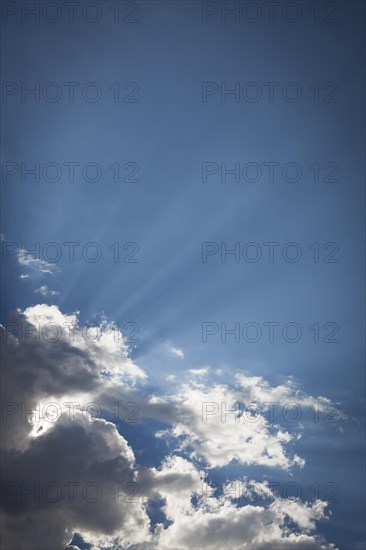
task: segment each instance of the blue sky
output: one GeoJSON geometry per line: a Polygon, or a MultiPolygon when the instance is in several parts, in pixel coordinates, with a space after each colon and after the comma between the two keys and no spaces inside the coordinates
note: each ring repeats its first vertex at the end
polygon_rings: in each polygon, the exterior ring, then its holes
{"type": "MultiPolygon", "coordinates": [[[[63,251],[53,275],[20,263],[17,254],[9,254],[4,261],[2,323],[8,322],[17,308],[23,310],[40,303],[57,306],[66,315],[78,310],[80,323],[99,322],[101,313],[118,324],[128,337],[131,322],[138,330],[129,357],[149,376],[141,395],[180,395],[179,383],[196,378],[191,369],[209,368],[201,380],[206,389],[217,383],[234,387],[236,374],[265,379],[273,388],[291,379],[308,395],[325,397],[338,405],[348,420],[319,427],[306,421],[303,436],[296,443],[296,453],[306,460],[306,466],[290,473],[301,486],[332,482],[339,486],[339,501],[329,507],[333,516],[318,525],[318,532],[337,547],[356,550],[364,543],[363,502],[364,334],[364,77],[363,73],[364,5],[360,2],[340,2],[336,23],[325,22],[326,10],[322,7],[320,24],[313,21],[309,2],[296,3],[303,10],[299,21],[290,23],[278,12],[272,24],[264,16],[256,23],[220,19],[220,10],[202,23],[205,2],[138,1],[137,23],[113,23],[109,2],[102,4],[102,19],[92,25],[76,14],[74,23],[68,23],[64,11],[59,22],[21,23],[19,14],[9,16],[3,28],[2,80],[20,87],[17,92],[2,99],[2,231],[5,243],[24,243],[27,250],[53,242],[63,251]],[[219,172],[202,181],[203,162],[214,166],[257,163],[263,173],[258,182],[236,181],[229,174],[223,183],[219,172]],[[214,253],[202,260],[202,247],[208,242],[228,250],[254,242],[263,255],[257,263],[214,253]],[[30,94],[22,103],[21,83],[30,86],[54,82],[63,94],[58,102],[36,101],[30,94]],[[255,322],[263,331],[258,342],[220,338],[222,322],[229,328],[255,322]],[[250,81],[263,92],[257,103],[220,95],[220,86],[242,89],[250,81]],[[281,335],[284,325],[295,322],[302,330],[299,342],[290,343],[281,335]],[[95,162],[103,172],[98,182],[84,181],[82,167],[95,162]],[[93,242],[103,254],[98,262],[87,261],[80,252],[85,244],[93,242]],[[86,101],[80,90],[91,81],[103,92],[98,102],[86,101]],[[136,182],[114,182],[111,166],[118,161],[123,178],[137,167],[136,182]],[[51,183],[41,170],[50,161],[63,168],[59,181],[51,183]],[[301,168],[299,182],[287,182],[281,170],[290,162],[301,168]],[[284,100],[284,85],[294,81],[302,96],[296,103],[284,100]],[[287,243],[296,243],[303,256],[295,263],[281,254],[287,243]],[[122,259],[132,252],[137,262],[114,262],[112,244],[119,243],[122,259]],[[114,102],[115,82],[119,82],[121,98],[134,91],[136,102],[114,102]],[[30,167],[40,162],[40,182],[28,173],[21,182],[22,166],[30,167]],[[202,341],[203,323],[214,323],[219,332],[202,341]],[[218,90],[202,102],[204,82],[215,82],[218,90]],[[69,102],[64,82],[77,82],[74,102],[69,102]],[[65,242],[78,242],[74,262],[70,262],[65,242]],[[267,242],[278,242],[273,263],[268,261],[267,242]],[[277,82],[273,103],[267,99],[267,82],[277,82]],[[268,162],[277,163],[275,182],[267,179],[268,162]],[[273,343],[268,340],[268,322],[278,323],[273,343]],[[333,344],[322,341],[336,326],[339,331],[333,344]],[[313,164],[319,162],[320,182],[314,182],[313,164]],[[70,182],[68,165],[75,161],[75,181],[70,182]],[[314,342],[314,325],[319,322],[320,342],[314,342]],[[324,181],[336,165],[336,182],[324,181]],[[319,261],[314,261],[314,243],[319,243],[319,261]],[[319,102],[314,100],[314,85],[319,82],[319,102]],[[332,91],[338,102],[327,102],[332,91]],[[326,261],[333,250],[335,262],[326,261]]],[[[163,428],[155,417],[141,426],[118,426],[143,466],[158,467],[171,450],[168,440],[158,446],[154,432],[163,428]]],[[[241,476],[287,480],[289,473],[255,464],[229,464],[211,470],[212,480],[241,476]]],[[[222,10],[225,3],[213,2],[214,9],[222,10]]]]}

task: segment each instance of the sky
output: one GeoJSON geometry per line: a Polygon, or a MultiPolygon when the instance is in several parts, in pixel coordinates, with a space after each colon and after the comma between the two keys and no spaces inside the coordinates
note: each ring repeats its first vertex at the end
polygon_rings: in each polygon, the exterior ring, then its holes
{"type": "Polygon", "coordinates": [[[2,307],[2,446],[3,450],[2,519],[4,549],[157,549],[172,548],[329,549],[358,550],[365,547],[364,506],[364,279],[364,153],[364,4],[360,2],[207,2],[184,0],[37,2],[3,2],[2,7],[1,199],[2,307]],[[123,498],[114,498],[111,489],[122,482],[123,498]],[[75,482],[75,499],[65,489],[75,482]],[[54,503],[46,491],[51,482],[53,486],[54,503]]]}

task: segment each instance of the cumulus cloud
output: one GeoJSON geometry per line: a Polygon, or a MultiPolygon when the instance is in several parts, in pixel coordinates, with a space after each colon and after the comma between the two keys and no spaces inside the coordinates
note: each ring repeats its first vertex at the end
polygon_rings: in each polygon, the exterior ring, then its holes
{"type": "Polygon", "coordinates": [[[146,373],[128,357],[128,349],[122,335],[114,326],[104,322],[99,326],[81,327],[78,321],[78,313],[64,314],[54,305],[39,304],[19,312],[17,318],[6,326],[7,330],[2,332],[2,362],[3,366],[2,401],[9,403],[9,412],[4,428],[4,443],[22,449],[29,441],[24,436],[33,429],[30,423],[18,422],[21,412],[21,405],[26,409],[34,407],[34,403],[39,403],[54,399],[58,402],[78,401],[85,402],[92,401],[94,396],[103,389],[107,391],[116,384],[133,386],[137,381],[146,379],[146,373]]]}
{"type": "Polygon", "coordinates": [[[147,376],[127,355],[127,347],[121,334],[105,322],[99,326],[83,330],[78,321],[78,311],[65,316],[58,307],[39,304],[18,313],[17,323],[12,322],[3,338],[2,376],[3,426],[1,443],[3,455],[3,479],[6,483],[2,504],[3,516],[4,544],[8,548],[60,549],[70,542],[74,532],[82,532],[85,540],[99,541],[100,545],[108,544],[122,532],[125,544],[141,542],[148,538],[149,520],[141,500],[127,500],[123,488],[133,486],[136,475],[134,453],[113,424],[79,409],[78,404],[92,401],[101,388],[108,389],[116,384],[123,387],[147,376]],[[57,419],[44,415],[45,406],[52,413],[57,405],[57,419]],[[82,492],[91,482],[90,497],[82,492]],[[89,502],[96,492],[101,497],[95,502],[89,502]],[[56,494],[57,500],[49,502],[56,494]]]}
{"type": "Polygon", "coordinates": [[[306,550],[335,549],[334,545],[325,542],[313,533],[316,521],[325,518],[325,504],[319,501],[311,505],[297,502],[289,503],[279,499],[269,506],[256,506],[248,505],[241,507],[236,507],[233,503],[225,502],[221,504],[213,498],[208,507],[194,508],[184,514],[175,517],[171,525],[166,529],[158,531],[158,549],[178,548],[182,550],[196,548],[209,550],[227,548],[231,550],[241,549],[256,550],[294,550],[292,549],[306,550]],[[293,528],[288,527],[288,521],[292,522],[293,528]]]}
{"type": "Polygon", "coordinates": [[[3,453],[3,479],[8,482],[3,500],[3,535],[6,548],[50,550],[62,548],[72,540],[74,532],[82,532],[85,541],[98,541],[103,545],[108,544],[123,531],[124,544],[142,542],[148,538],[149,520],[141,501],[129,498],[136,476],[133,452],[123,437],[119,435],[114,425],[101,419],[89,422],[77,412],[72,422],[64,414],[50,430],[34,439],[24,452],[10,451],[3,453]]]}
{"type": "Polygon", "coordinates": [[[207,388],[200,385],[195,387],[187,384],[180,389],[180,393],[174,397],[177,409],[180,413],[173,428],[159,432],[158,435],[165,438],[169,437],[176,440],[178,449],[192,449],[191,454],[192,458],[203,458],[210,467],[221,467],[235,460],[244,464],[277,467],[287,469],[294,465],[303,466],[305,461],[295,454],[290,457],[286,452],[286,445],[296,437],[276,425],[271,425],[264,415],[255,415],[249,411],[244,419],[235,405],[238,400],[238,393],[223,385],[216,385],[207,388]]]}
{"type": "Polygon", "coordinates": [[[231,549],[266,550],[298,549],[303,550],[330,550],[335,548],[333,544],[329,544],[316,534],[316,523],[326,519],[326,503],[318,500],[312,503],[304,503],[297,499],[286,500],[277,496],[270,488],[268,482],[259,483],[253,480],[241,480],[241,488],[248,501],[261,499],[261,505],[248,503],[240,507],[233,497],[232,482],[225,484],[221,495],[215,495],[213,486],[206,483],[206,474],[199,470],[190,462],[180,457],[172,456],[165,460],[161,468],[141,471],[139,480],[151,498],[164,499],[162,508],[169,525],[158,524],[148,546],[141,547],[163,549],[177,548],[184,550],[194,548],[213,550],[231,549]]]}
{"type": "MultiPolygon", "coordinates": [[[[175,452],[183,453],[191,459],[205,463],[209,467],[223,467],[234,461],[246,465],[263,466],[273,468],[281,468],[287,471],[294,467],[303,467],[306,461],[294,452],[294,447],[304,430],[306,412],[310,422],[320,411],[328,415],[330,407],[337,427],[344,417],[337,406],[328,399],[320,396],[314,397],[299,391],[299,389],[292,381],[278,386],[270,386],[263,378],[239,376],[235,387],[222,384],[203,384],[193,379],[186,383],[174,387],[175,393],[168,395],[143,395],[137,391],[130,391],[127,399],[138,403],[140,418],[158,420],[169,426],[156,432],[156,436],[167,442],[175,452]],[[253,390],[255,383],[259,388],[253,390]]],[[[313,427],[322,430],[321,424],[313,423],[313,427]]]]}
{"type": "MultiPolygon", "coordinates": [[[[304,467],[305,461],[295,453],[291,454],[287,448],[301,436],[302,424],[293,422],[294,416],[302,418],[304,410],[312,408],[318,412],[331,410],[335,420],[342,421],[344,417],[338,408],[328,399],[322,396],[313,397],[301,391],[291,380],[282,385],[272,386],[262,378],[238,375],[236,388],[221,384],[208,385],[192,381],[181,386],[174,395],[164,401],[171,404],[173,408],[169,413],[174,427],[158,432],[158,436],[176,441],[176,449],[181,451],[189,449],[192,458],[205,460],[209,467],[222,467],[234,460],[243,464],[282,468],[287,470],[293,466],[304,467]]],[[[150,400],[150,406],[163,406],[164,400],[150,400]]]]}
{"type": "Polygon", "coordinates": [[[152,499],[163,499],[164,503],[162,509],[167,519],[173,521],[182,514],[190,512],[192,508],[191,500],[194,495],[200,495],[206,474],[199,470],[189,461],[179,456],[172,455],[165,458],[160,468],[148,468],[140,469],[138,476],[138,482],[145,495],[152,499]]]}
{"type": "MultiPolygon", "coordinates": [[[[257,504],[249,502],[242,506],[233,498],[222,500],[207,483],[208,470],[202,466],[224,466],[234,459],[244,463],[288,468],[303,464],[302,458],[288,452],[288,446],[296,440],[296,436],[271,423],[260,413],[258,422],[244,421],[242,411],[222,418],[221,403],[229,409],[244,396],[259,401],[266,399],[297,399],[308,406],[313,402],[311,397],[300,392],[293,382],[272,388],[264,379],[238,376],[236,388],[220,384],[202,385],[200,377],[206,373],[193,371],[194,378],[171,395],[150,395],[146,387],[147,374],[128,357],[128,346],[119,330],[104,319],[97,325],[90,327],[80,326],[78,311],[64,315],[57,306],[39,304],[17,312],[17,317],[3,330],[2,386],[3,416],[1,445],[4,458],[4,489],[2,501],[4,547],[22,550],[58,550],[68,544],[77,532],[93,549],[116,548],[228,548],[268,549],[272,548],[327,549],[334,548],[316,537],[316,522],[324,520],[326,513],[325,504],[319,501],[313,504],[284,500],[270,494],[269,488],[249,481],[243,489],[248,499],[260,486],[268,501],[257,504]],[[138,402],[141,419],[159,420],[170,427],[157,434],[173,448],[159,467],[143,467],[137,463],[132,447],[113,422],[94,415],[91,409],[82,410],[79,403],[100,403],[107,400],[128,400],[138,402]],[[156,502],[160,507],[166,522],[152,523],[151,508],[156,502]],[[202,414],[204,403],[209,404],[205,418],[202,414]],[[49,414],[40,413],[46,407],[49,414]]],[[[254,420],[257,411],[249,409],[247,420],[254,420]]]]}

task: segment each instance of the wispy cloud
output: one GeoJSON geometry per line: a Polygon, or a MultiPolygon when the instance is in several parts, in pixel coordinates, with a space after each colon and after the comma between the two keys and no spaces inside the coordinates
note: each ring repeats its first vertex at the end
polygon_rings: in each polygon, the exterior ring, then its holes
{"type": "Polygon", "coordinates": [[[203,367],[199,369],[189,369],[189,373],[196,376],[202,376],[206,375],[209,371],[209,367],[203,367]]]}
{"type": "Polygon", "coordinates": [[[18,253],[18,263],[25,268],[29,268],[42,273],[53,275],[59,271],[59,268],[54,264],[38,258],[34,258],[31,253],[26,250],[22,248],[18,253]]]}
{"type": "Polygon", "coordinates": [[[59,295],[59,292],[54,290],[49,290],[47,286],[48,285],[42,285],[41,287],[35,290],[35,293],[45,297],[50,296],[55,296],[59,295]]]}

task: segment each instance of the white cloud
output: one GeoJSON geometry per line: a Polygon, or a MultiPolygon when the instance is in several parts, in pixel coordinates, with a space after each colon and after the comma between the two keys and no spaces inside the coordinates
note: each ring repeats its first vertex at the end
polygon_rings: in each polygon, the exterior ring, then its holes
{"type": "Polygon", "coordinates": [[[312,533],[315,522],[324,518],[325,504],[318,501],[312,505],[297,503],[296,514],[288,503],[280,499],[270,506],[254,506],[248,505],[240,508],[227,502],[213,509],[195,509],[190,512],[176,517],[171,526],[158,532],[158,549],[165,549],[178,548],[182,550],[195,548],[210,550],[228,548],[232,550],[295,550],[307,550],[334,549],[333,545],[325,542],[312,533]],[[295,524],[293,529],[286,526],[289,519],[295,524]],[[305,532],[300,532],[304,525],[308,526],[305,532]]]}
{"type": "Polygon", "coordinates": [[[171,346],[168,346],[168,349],[170,353],[180,358],[184,358],[184,353],[182,349],[171,346]]]}
{"type": "Polygon", "coordinates": [[[199,470],[189,461],[177,456],[170,456],[165,460],[160,469],[151,468],[140,471],[138,479],[150,499],[164,499],[162,510],[170,525],[158,524],[148,545],[142,545],[141,548],[155,548],[161,550],[176,548],[183,550],[198,548],[202,550],[222,550],[222,548],[256,550],[294,550],[331,550],[336,548],[316,535],[316,524],[326,519],[326,503],[319,500],[312,503],[304,503],[297,499],[284,499],[276,495],[270,488],[267,482],[258,483],[254,480],[240,480],[242,489],[248,501],[261,497],[261,505],[248,503],[240,507],[232,497],[232,482],[224,484],[223,495],[214,496],[214,488],[206,483],[206,474],[199,470]],[[196,502],[192,503],[195,496],[196,502]]]}
{"type": "Polygon", "coordinates": [[[174,472],[184,471],[187,477],[186,487],[190,488],[191,494],[198,496],[198,504],[194,506],[188,494],[182,494],[177,480],[167,488],[157,488],[161,496],[165,497],[164,512],[171,523],[166,529],[161,525],[157,527],[154,541],[158,549],[178,548],[182,550],[196,548],[211,550],[225,548],[255,550],[287,550],[334,549],[333,545],[327,543],[315,534],[316,523],[326,518],[326,504],[319,500],[311,504],[303,503],[296,499],[290,500],[276,497],[266,483],[246,482],[245,490],[248,498],[253,498],[257,492],[267,497],[267,501],[257,505],[248,504],[239,507],[229,498],[218,498],[213,496],[213,491],[203,491],[198,488],[204,476],[198,471],[190,471],[191,466],[177,465],[173,462],[163,467],[161,473],[166,475],[170,467],[174,466],[174,472]]]}
{"type": "Polygon", "coordinates": [[[284,422],[283,410],[289,411],[286,407],[291,407],[290,420],[293,414],[303,414],[304,410],[313,407],[321,411],[327,411],[331,405],[335,417],[339,420],[344,418],[337,407],[334,407],[329,399],[322,397],[313,397],[301,392],[292,381],[278,386],[272,386],[262,378],[238,375],[236,389],[223,384],[204,385],[194,381],[181,385],[176,394],[165,400],[175,407],[175,413],[171,412],[169,421],[174,427],[157,433],[157,437],[170,438],[172,443],[176,442],[176,450],[190,450],[192,458],[204,459],[210,467],[222,467],[235,460],[243,464],[282,468],[287,470],[293,466],[304,467],[305,461],[296,454],[287,450],[299,438],[303,427],[302,423],[284,422]],[[277,417],[272,416],[277,406],[277,417]]]}
{"type": "Polygon", "coordinates": [[[262,414],[256,419],[252,413],[248,413],[246,422],[237,415],[231,415],[230,411],[238,400],[238,393],[223,385],[217,385],[207,388],[199,385],[193,386],[186,384],[179,391],[174,400],[180,413],[174,420],[174,428],[157,433],[160,437],[176,439],[179,450],[193,448],[192,457],[205,459],[210,467],[221,467],[235,460],[248,465],[259,465],[287,469],[295,465],[303,466],[305,461],[296,455],[288,456],[286,452],[286,445],[293,440],[294,436],[277,426],[271,425],[262,414]]]}
{"type": "Polygon", "coordinates": [[[206,375],[209,371],[209,367],[203,367],[199,369],[189,369],[189,373],[195,376],[202,376],[206,375]]]}
{"type": "MultiPolygon", "coordinates": [[[[300,390],[300,388],[290,379],[283,384],[276,386],[272,386],[265,380],[261,377],[255,376],[247,376],[237,373],[236,377],[240,390],[240,400],[246,402],[255,402],[264,403],[269,402],[273,403],[277,402],[283,405],[289,404],[295,402],[298,406],[306,408],[314,407],[324,412],[333,405],[330,399],[321,396],[313,397],[300,390]]],[[[338,419],[346,419],[339,409],[333,409],[338,419]]]]}

